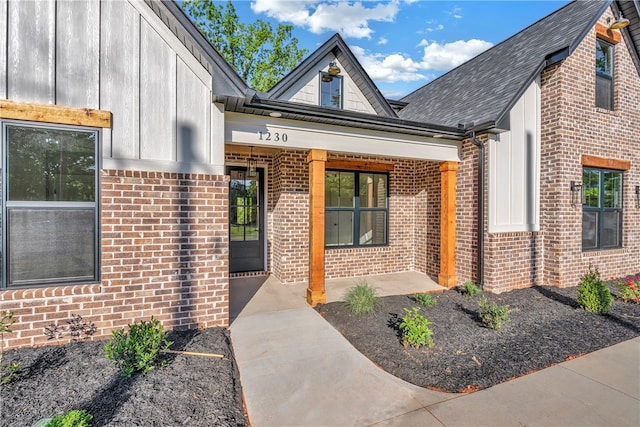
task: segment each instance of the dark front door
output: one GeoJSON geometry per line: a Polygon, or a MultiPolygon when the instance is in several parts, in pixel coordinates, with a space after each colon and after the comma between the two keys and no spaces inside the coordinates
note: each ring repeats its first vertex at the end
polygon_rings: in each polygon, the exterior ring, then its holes
{"type": "Polygon", "coordinates": [[[231,272],[264,271],[264,228],[263,219],[264,199],[263,169],[257,169],[257,176],[253,177],[247,176],[247,169],[243,167],[228,167],[227,172],[230,176],[229,204],[230,208],[229,222],[230,226],[230,246],[229,267],[231,272]]]}

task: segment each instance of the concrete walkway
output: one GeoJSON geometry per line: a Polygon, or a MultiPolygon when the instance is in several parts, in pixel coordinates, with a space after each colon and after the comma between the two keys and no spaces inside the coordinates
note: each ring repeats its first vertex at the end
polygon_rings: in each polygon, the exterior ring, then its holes
{"type": "MultiPolygon", "coordinates": [[[[233,321],[230,330],[250,422],[254,426],[490,426],[543,425],[566,426],[640,426],[640,337],[473,394],[452,394],[436,392],[414,386],[384,372],[361,354],[305,302],[305,288],[301,285],[282,285],[274,278],[233,279],[231,291],[233,321]]],[[[380,293],[410,293],[432,289],[436,285],[425,276],[403,272],[403,276],[381,276],[366,279],[370,285],[381,284],[380,293]],[[394,282],[402,283],[403,291],[395,288],[394,282]]],[[[342,290],[355,284],[348,281],[327,282],[328,297],[340,299],[342,290]]]]}

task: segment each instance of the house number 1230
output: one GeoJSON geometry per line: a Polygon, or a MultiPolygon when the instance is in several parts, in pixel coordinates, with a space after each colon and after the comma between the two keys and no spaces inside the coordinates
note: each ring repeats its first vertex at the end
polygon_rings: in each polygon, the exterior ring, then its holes
{"type": "Polygon", "coordinates": [[[288,138],[287,134],[285,133],[280,133],[274,132],[276,133],[258,131],[259,136],[259,140],[262,141],[287,142],[288,138]]]}

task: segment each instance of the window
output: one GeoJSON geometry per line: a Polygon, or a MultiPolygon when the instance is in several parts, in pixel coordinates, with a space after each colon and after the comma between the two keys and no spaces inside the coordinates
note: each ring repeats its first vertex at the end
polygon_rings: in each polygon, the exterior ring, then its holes
{"type": "Polygon", "coordinates": [[[342,108],[342,76],[333,76],[322,71],[320,81],[320,105],[322,106],[340,109],[342,108]]]}
{"type": "Polygon", "coordinates": [[[622,246],[622,237],[623,199],[622,195],[623,181],[623,172],[591,168],[583,168],[583,210],[582,233],[582,250],[589,250],[618,248],[622,246]]]}
{"type": "Polygon", "coordinates": [[[98,276],[98,231],[96,153],[98,142],[98,131],[93,129],[58,126],[37,126],[15,122],[2,122],[2,149],[4,154],[2,172],[3,185],[2,198],[2,287],[15,287],[77,282],[96,281],[98,276]]]}
{"type": "Polygon", "coordinates": [[[600,39],[596,39],[596,106],[608,110],[613,110],[614,89],[613,70],[614,46],[600,39]]]}
{"type": "Polygon", "coordinates": [[[377,173],[334,171],[326,171],[325,176],[325,243],[326,247],[351,246],[364,246],[387,245],[388,213],[388,175],[377,173]]]}

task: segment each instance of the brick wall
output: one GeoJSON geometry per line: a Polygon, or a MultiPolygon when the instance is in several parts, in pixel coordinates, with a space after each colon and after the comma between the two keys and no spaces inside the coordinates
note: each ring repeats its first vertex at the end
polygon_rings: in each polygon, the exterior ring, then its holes
{"type": "MultiPolygon", "coordinates": [[[[358,248],[333,248],[325,251],[325,275],[326,279],[371,275],[414,270],[423,272],[436,279],[439,271],[440,209],[440,175],[438,162],[415,161],[399,159],[329,153],[329,160],[358,160],[394,164],[394,171],[389,174],[389,246],[358,248]]],[[[270,165],[268,189],[268,255],[270,272],[283,283],[306,283],[308,279],[308,173],[307,152],[302,150],[281,150],[269,157],[254,155],[260,163],[270,165]]],[[[233,161],[243,165],[247,156],[236,151],[226,155],[227,162],[233,161]]]]}
{"type": "MultiPolygon", "coordinates": [[[[545,283],[557,286],[574,286],[588,269],[590,264],[599,269],[603,277],[621,276],[640,272],[640,210],[636,207],[634,190],[636,185],[640,185],[640,87],[640,79],[624,40],[615,46],[614,79],[615,83],[614,112],[595,108],[595,54],[596,34],[593,28],[572,55],[562,63],[545,71],[542,76],[542,123],[541,226],[545,236],[545,283]],[[583,252],[581,247],[582,211],[580,204],[571,206],[570,181],[582,182],[582,154],[631,162],[631,167],[623,176],[624,186],[623,249],[583,252]]],[[[598,21],[605,26],[607,19],[614,15],[608,10],[598,21]]]]}
{"type": "Polygon", "coordinates": [[[114,330],[136,321],[149,319],[152,315],[163,322],[166,329],[182,329],[228,325],[228,177],[220,176],[103,170],[101,176],[101,283],[1,291],[2,310],[13,310],[16,322],[11,333],[5,334],[4,343],[7,347],[33,346],[51,342],[44,335],[44,328],[52,323],[62,324],[73,315],[80,315],[85,321],[94,323],[97,328],[96,338],[106,338],[114,330]]]}

